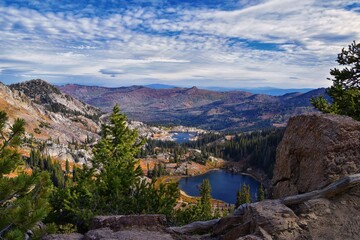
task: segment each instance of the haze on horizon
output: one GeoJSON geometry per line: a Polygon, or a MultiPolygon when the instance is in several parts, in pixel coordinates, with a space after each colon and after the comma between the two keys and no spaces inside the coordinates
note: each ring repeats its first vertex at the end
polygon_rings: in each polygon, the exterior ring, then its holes
{"type": "Polygon", "coordinates": [[[7,84],[36,78],[40,78],[54,84],[64,84],[71,83],[112,87],[158,83],[177,86],[193,86],[206,87],[213,86],[238,88],[251,87],[304,88],[328,87],[332,83],[327,80],[331,68],[337,67],[336,57],[343,47],[347,47],[351,42],[360,40],[360,5],[358,1],[348,0],[183,0],[120,0],[116,1],[94,0],[89,1],[21,0],[0,0],[0,81],[7,84]]]}

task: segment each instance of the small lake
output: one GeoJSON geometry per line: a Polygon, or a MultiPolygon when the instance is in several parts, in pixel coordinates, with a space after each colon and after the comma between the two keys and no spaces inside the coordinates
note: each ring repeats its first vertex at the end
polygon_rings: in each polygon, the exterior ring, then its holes
{"type": "Polygon", "coordinates": [[[173,134],[172,137],[174,140],[176,142],[180,144],[182,143],[189,142],[191,138],[195,137],[198,134],[195,132],[170,132],[173,134]]]}
{"type": "Polygon", "coordinates": [[[257,194],[260,183],[251,177],[245,175],[237,174],[230,173],[222,170],[214,170],[201,175],[196,176],[192,177],[186,177],[182,178],[179,182],[179,188],[187,194],[191,196],[200,196],[199,187],[204,179],[208,178],[211,186],[211,194],[213,198],[221,200],[228,203],[235,204],[236,202],[236,195],[239,188],[244,184],[250,186],[250,191],[253,202],[257,199],[257,194]]]}

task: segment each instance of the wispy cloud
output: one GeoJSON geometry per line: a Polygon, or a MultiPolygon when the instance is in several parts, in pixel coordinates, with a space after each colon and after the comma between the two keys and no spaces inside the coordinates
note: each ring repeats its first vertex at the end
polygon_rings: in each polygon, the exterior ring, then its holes
{"type": "Polygon", "coordinates": [[[30,77],[43,77],[53,83],[82,82],[86,79],[93,81],[92,85],[118,86],[136,84],[147,84],[151,82],[185,85],[213,85],[244,87],[255,86],[300,87],[317,87],[330,85],[327,80],[329,69],[336,66],[335,59],[338,52],[352,41],[360,39],[360,15],[355,1],[298,0],[236,1],[229,1],[224,4],[219,1],[178,1],[173,0],[155,1],[128,1],[127,5],[114,3],[118,1],[98,1],[97,5],[87,4],[87,1],[66,1],[60,6],[54,5],[53,1],[29,1],[27,5],[22,1],[0,1],[0,81],[8,82],[26,80],[30,77]],[[10,69],[27,70],[17,72],[10,69]]]}

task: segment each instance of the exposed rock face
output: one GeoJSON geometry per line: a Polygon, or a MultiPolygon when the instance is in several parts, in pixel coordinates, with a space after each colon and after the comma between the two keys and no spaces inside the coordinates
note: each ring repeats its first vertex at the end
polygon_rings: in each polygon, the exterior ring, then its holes
{"type": "Polygon", "coordinates": [[[72,233],[70,234],[54,234],[48,235],[42,238],[42,240],[82,240],[84,236],[82,234],[76,233],[72,233]]]}
{"type": "Polygon", "coordinates": [[[64,94],[60,92],[57,88],[43,80],[39,79],[38,79],[10,85],[9,88],[15,90],[22,92],[36,103],[46,107],[49,110],[53,112],[59,112],[61,111],[66,112],[70,112],[90,116],[99,115],[100,113],[99,109],[97,109],[74,98],[69,95],[64,94]]]}
{"type": "Polygon", "coordinates": [[[10,122],[17,118],[23,118],[26,122],[26,132],[33,135],[37,139],[47,140],[51,137],[55,140],[59,139],[60,142],[66,144],[75,140],[79,142],[83,142],[88,138],[97,139],[100,128],[100,123],[89,117],[94,117],[100,111],[71,97],[61,93],[57,89],[43,81],[30,81],[23,84],[19,84],[12,88],[0,83],[0,109],[7,113],[10,122]],[[46,93],[46,90],[52,91],[43,96],[48,101],[44,103],[36,98],[37,95],[33,95],[29,94],[30,89],[34,90],[34,94],[38,91],[41,96],[46,93]],[[31,83],[31,88],[29,86],[23,90],[21,87],[24,87],[31,83]]]}
{"type": "Polygon", "coordinates": [[[265,232],[269,235],[275,237],[275,235],[277,239],[295,239],[300,235],[301,229],[297,223],[298,218],[294,212],[279,201],[268,200],[268,201],[259,202],[259,203],[250,204],[244,216],[243,222],[250,223],[250,232],[254,233],[257,232],[265,232]]]}
{"type": "Polygon", "coordinates": [[[91,229],[107,228],[106,227],[116,231],[131,227],[138,226],[145,228],[163,228],[167,223],[166,216],[158,214],[154,214],[152,215],[128,215],[106,216],[98,216],[94,218],[91,225],[91,229]]]}
{"type": "Polygon", "coordinates": [[[296,213],[298,214],[299,218],[298,224],[304,229],[303,239],[360,239],[360,186],[353,188],[348,192],[329,199],[323,198],[315,199],[307,201],[297,206],[296,213]]]}
{"type": "Polygon", "coordinates": [[[133,229],[129,230],[117,231],[115,232],[108,228],[101,228],[103,229],[92,230],[85,234],[84,240],[106,240],[113,239],[113,240],[117,239],[122,240],[172,240],[174,239],[170,234],[162,232],[144,230],[138,229],[139,230],[133,229]]]}
{"type": "Polygon", "coordinates": [[[98,216],[93,219],[90,231],[83,235],[79,234],[67,234],[49,235],[42,239],[49,240],[63,240],[67,239],[82,240],[106,240],[110,239],[129,240],[172,240],[174,239],[172,235],[166,231],[167,223],[166,217],[164,215],[155,214],[151,215],[127,215],[105,216],[98,216]]]}
{"type": "Polygon", "coordinates": [[[360,172],[360,122],[348,117],[328,114],[324,115],[312,115],[298,116],[291,118],[282,141],[278,147],[277,152],[277,156],[273,179],[274,189],[274,197],[277,198],[307,192],[322,188],[327,185],[344,176],[360,172]]]}

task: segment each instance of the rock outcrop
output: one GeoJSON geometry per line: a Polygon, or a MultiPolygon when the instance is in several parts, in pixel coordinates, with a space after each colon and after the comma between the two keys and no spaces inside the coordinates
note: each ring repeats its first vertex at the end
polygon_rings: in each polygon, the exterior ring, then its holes
{"type": "Polygon", "coordinates": [[[334,115],[308,115],[293,117],[290,120],[282,141],[277,149],[277,156],[273,179],[274,189],[273,193],[275,198],[304,193],[322,188],[344,176],[360,172],[360,122],[356,121],[349,117],[334,115]]]}
{"type": "Polygon", "coordinates": [[[110,239],[133,240],[171,240],[176,239],[166,230],[168,223],[164,215],[155,214],[153,215],[129,215],[107,216],[96,216],[93,220],[89,231],[83,235],[75,234],[77,235],[69,234],[57,234],[44,237],[43,240],[63,240],[67,239],[82,240],[106,240],[110,239]]]}
{"type": "Polygon", "coordinates": [[[11,88],[5,85],[0,82],[0,109],[7,113],[10,122],[17,118],[23,118],[26,122],[26,132],[31,135],[36,139],[46,140],[50,138],[54,140],[59,140],[61,143],[66,144],[73,141],[84,142],[88,139],[95,139],[99,138],[98,132],[100,131],[100,123],[91,118],[95,116],[100,111],[71,97],[61,93],[55,88],[49,84],[43,81],[30,81],[26,83],[31,83],[31,88],[26,88],[22,90],[21,86],[26,86],[26,84],[18,84],[16,88],[11,88]],[[41,100],[37,100],[37,95],[31,95],[28,90],[31,89],[35,92],[40,91],[42,98],[46,99],[47,104],[44,104],[41,100]],[[47,89],[56,89],[43,97],[47,89]]]}

